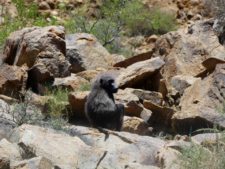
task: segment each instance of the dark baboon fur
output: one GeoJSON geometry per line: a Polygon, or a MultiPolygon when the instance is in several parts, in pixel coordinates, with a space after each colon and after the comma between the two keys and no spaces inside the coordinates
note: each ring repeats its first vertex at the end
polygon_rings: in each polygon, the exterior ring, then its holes
{"type": "Polygon", "coordinates": [[[117,130],[120,131],[122,126],[124,113],[124,106],[121,104],[115,104],[113,93],[116,93],[118,88],[115,84],[115,80],[112,75],[108,74],[104,74],[99,77],[96,80],[93,84],[92,87],[91,91],[87,98],[87,100],[85,104],[85,110],[86,116],[89,121],[93,127],[101,127],[113,130],[117,130]]]}

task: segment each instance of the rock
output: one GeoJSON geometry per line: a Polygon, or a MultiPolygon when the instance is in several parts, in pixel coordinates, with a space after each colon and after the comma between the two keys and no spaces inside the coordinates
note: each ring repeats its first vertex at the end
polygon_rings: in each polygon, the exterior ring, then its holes
{"type": "Polygon", "coordinates": [[[200,78],[196,78],[192,76],[187,76],[177,75],[173,77],[172,76],[171,82],[171,86],[180,94],[178,95],[183,95],[185,89],[192,85],[195,81],[199,79],[200,78]]]}
{"type": "Polygon", "coordinates": [[[106,71],[107,70],[103,68],[99,68],[95,70],[88,70],[77,73],[76,75],[81,77],[89,81],[90,82],[97,77],[97,75],[101,73],[106,71]]]}
{"type": "Polygon", "coordinates": [[[125,68],[137,62],[143,61],[146,60],[151,59],[153,52],[153,50],[151,50],[145,53],[142,53],[128,58],[122,61],[118,62],[112,66],[116,67],[123,67],[125,68]]]}
{"type": "Polygon", "coordinates": [[[105,135],[98,135],[97,137],[93,137],[93,134],[97,134],[93,131],[90,133],[91,132],[88,132],[87,128],[82,127],[76,128],[78,127],[72,127],[74,128],[70,128],[71,135],[77,135],[89,145],[93,146],[96,148],[101,148],[105,149],[108,153],[105,157],[101,164],[103,164],[100,166],[108,166],[105,168],[120,168],[120,166],[127,166],[125,165],[132,166],[136,164],[137,168],[147,167],[152,168],[157,167],[157,164],[154,164],[155,160],[155,156],[157,152],[159,149],[158,148],[165,144],[162,140],[156,138],[144,136],[139,136],[135,134],[132,134],[124,132],[111,132],[107,138],[108,139],[105,139],[105,135]],[[116,161],[119,157],[120,158],[119,162],[119,166],[116,161]],[[106,164],[108,160],[111,160],[110,164],[106,164]],[[127,163],[130,159],[132,159],[132,160],[128,165],[127,163]],[[87,135],[83,134],[87,132],[91,134],[87,135]],[[117,154],[118,150],[121,153],[117,154]],[[123,151],[127,152],[126,153],[122,153],[123,151]],[[134,141],[132,137],[136,137],[134,139],[134,141]],[[138,156],[141,155],[141,157],[138,156]],[[113,157],[112,159],[110,158],[113,157]]]}
{"type": "Polygon", "coordinates": [[[33,109],[36,116],[38,115],[38,113],[37,115],[38,111],[40,111],[45,114],[46,112],[46,108],[48,107],[46,107],[48,102],[51,98],[53,96],[45,96],[47,95],[43,96],[39,95],[29,90],[27,91],[26,92],[26,96],[29,97],[29,101],[27,101],[31,104],[29,105],[32,105],[32,109],[33,109]]]}
{"type": "Polygon", "coordinates": [[[2,169],[10,169],[10,160],[4,157],[3,156],[2,158],[0,154],[0,167],[2,169]]]}
{"type": "Polygon", "coordinates": [[[66,52],[64,36],[65,36],[64,28],[60,26],[48,26],[43,28],[37,27],[27,28],[11,33],[9,37],[7,38],[6,43],[4,49],[4,54],[6,55],[5,62],[11,65],[15,65],[20,66],[24,64],[28,66],[30,69],[28,73],[29,77],[28,78],[28,87],[34,88],[32,89],[38,91],[37,84],[42,85],[46,82],[51,82],[53,77],[63,77],[69,75],[70,64],[65,58],[65,54],[66,52]]]}
{"type": "Polygon", "coordinates": [[[115,54],[111,54],[111,56],[112,56],[114,61],[113,65],[114,65],[125,60],[126,59],[123,55],[115,54]]]}
{"type": "Polygon", "coordinates": [[[65,169],[74,168],[85,168],[92,167],[94,168],[104,152],[101,149],[97,150],[85,144],[82,140],[77,137],[72,137],[66,134],[61,133],[61,134],[55,132],[55,131],[48,129],[35,126],[24,125],[15,130],[12,136],[11,140],[18,143],[25,151],[29,151],[29,154],[33,154],[35,156],[41,156],[50,160],[53,164],[65,169]],[[94,157],[90,155],[94,153],[94,157]]]}
{"type": "Polygon", "coordinates": [[[177,163],[175,162],[177,161],[180,154],[180,152],[169,147],[165,146],[165,147],[161,149],[158,153],[156,159],[157,157],[158,163],[159,163],[161,168],[166,169],[179,169],[182,167],[177,163]]]}
{"type": "Polygon", "coordinates": [[[11,109],[9,104],[4,101],[0,99],[0,117],[3,118],[11,120],[10,114],[9,113],[11,109]]]}
{"type": "Polygon", "coordinates": [[[83,92],[73,92],[69,94],[68,99],[72,112],[71,116],[80,117],[85,118],[84,108],[85,108],[86,97],[88,96],[89,92],[90,91],[87,91],[83,92]]]}
{"type": "Polygon", "coordinates": [[[187,141],[179,140],[173,140],[169,141],[166,145],[166,147],[169,147],[175,149],[179,151],[180,151],[184,148],[193,146],[192,145],[192,143],[187,141]]]}
{"type": "Polygon", "coordinates": [[[225,125],[225,117],[221,109],[224,103],[225,97],[225,92],[224,88],[225,82],[225,64],[218,64],[214,72],[209,76],[202,80],[197,80],[192,86],[185,90],[184,94],[181,99],[180,106],[181,110],[176,113],[173,117],[172,121],[172,125],[175,131],[183,133],[190,133],[190,131],[194,131],[203,128],[209,128],[215,126],[215,125],[224,129],[225,125]]]}
{"type": "Polygon", "coordinates": [[[21,161],[16,163],[12,166],[11,165],[11,169],[52,169],[54,167],[51,162],[51,161],[44,157],[36,157],[26,160],[21,161]]]}
{"type": "Polygon", "coordinates": [[[140,102],[138,97],[130,92],[132,91],[128,89],[123,89],[125,90],[118,90],[118,92],[114,95],[115,99],[116,102],[119,103],[123,104],[125,108],[125,114],[129,116],[133,116],[140,117],[142,110],[143,112],[143,107],[140,102]]]}
{"type": "Polygon", "coordinates": [[[54,82],[54,78],[53,74],[50,73],[44,64],[40,63],[39,63],[35,65],[28,71],[28,73],[27,88],[31,88],[34,92],[42,95],[46,94],[47,87],[45,87],[45,84],[52,84],[53,80],[54,82]]]}
{"type": "Polygon", "coordinates": [[[0,94],[4,94],[5,95],[19,98],[25,89],[26,87],[27,74],[26,69],[27,69],[26,67],[22,67],[12,66],[5,64],[4,64],[0,66],[0,94]]]}
{"type": "Polygon", "coordinates": [[[139,62],[136,63],[129,66],[122,72],[121,73],[117,79],[119,84],[119,87],[122,88],[129,87],[133,87],[141,83],[150,77],[155,73],[164,65],[164,61],[162,60],[158,57],[139,62]]]}
{"type": "Polygon", "coordinates": [[[208,58],[202,62],[202,65],[209,71],[213,71],[218,63],[219,64],[225,63],[225,60],[219,59],[220,58],[216,58],[210,57],[212,58],[208,58]]]}
{"type": "Polygon", "coordinates": [[[40,58],[59,59],[64,57],[63,54],[65,54],[65,44],[64,37],[65,35],[64,28],[60,26],[59,27],[55,26],[48,26],[41,28],[39,27],[25,28],[21,30],[11,33],[9,37],[7,38],[6,43],[4,48],[4,52],[6,55],[6,60],[5,62],[9,64],[14,64],[20,66],[26,63],[28,67],[32,67],[36,61],[40,58]]]}
{"type": "Polygon", "coordinates": [[[132,93],[138,97],[139,99],[139,100],[143,101],[144,100],[149,100],[155,104],[162,105],[163,103],[163,98],[161,93],[157,92],[144,90],[140,89],[135,89],[127,88],[124,90],[131,90],[131,94],[132,93]]]}
{"type": "Polygon", "coordinates": [[[45,1],[41,1],[39,4],[39,9],[42,10],[47,10],[51,9],[50,5],[46,2],[45,1]]]}
{"type": "Polygon", "coordinates": [[[93,35],[85,33],[76,33],[78,34],[74,34],[66,35],[66,56],[72,66],[72,71],[73,73],[77,73],[86,70],[94,70],[99,67],[106,68],[113,64],[114,61],[113,58],[108,52],[97,40],[93,35]]]}
{"type": "Polygon", "coordinates": [[[70,76],[63,78],[55,78],[53,85],[53,86],[57,87],[66,88],[66,89],[76,91],[74,90],[79,90],[80,87],[85,84],[89,84],[89,82],[83,78],[74,74],[71,74],[70,76]]]}
{"type": "Polygon", "coordinates": [[[173,109],[168,107],[162,106],[157,105],[152,102],[148,100],[144,100],[143,103],[144,107],[147,109],[152,111],[152,113],[150,119],[149,118],[148,123],[153,127],[161,128],[165,128],[165,130],[170,130],[171,126],[171,119],[173,115],[176,112],[173,109]]]}
{"type": "Polygon", "coordinates": [[[122,130],[123,131],[124,131],[137,134],[142,135],[150,135],[152,131],[151,130],[151,129],[147,123],[142,119],[135,117],[131,117],[125,116],[124,119],[122,130]]]}
{"type": "Polygon", "coordinates": [[[162,148],[165,143],[164,141],[157,138],[139,136],[137,135],[124,132],[117,132],[109,131],[109,135],[107,136],[103,133],[101,133],[97,130],[84,127],[75,126],[66,128],[70,135],[61,132],[57,132],[53,130],[36,126],[27,125],[23,125],[16,129],[12,135],[11,141],[18,143],[23,149],[27,149],[36,156],[41,156],[50,160],[54,166],[55,165],[61,168],[89,168],[87,169],[98,168],[116,168],[121,169],[125,166],[138,166],[138,168],[157,168],[158,166],[155,157],[159,149],[162,148]]]}
{"type": "Polygon", "coordinates": [[[155,49],[157,49],[153,55],[153,56],[157,56],[162,55],[160,56],[164,57],[165,64],[161,70],[162,77],[165,79],[166,85],[169,91],[172,88],[170,83],[172,78],[177,75],[187,76],[191,76],[195,77],[197,75],[205,69],[201,63],[207,59],[212,57],[224,60],[225,58],[224,54],[225,50],[223,46],[219,43],[218,38],[212,29],[212,23],[209,21],[197,21],[188,28],[188,32],[186,29],[182,28],[174,32],[170,32],[162,36],[156,41],[156,45],[155,49]]]}
{"type": "Polygon", "coordinates": [[[2,100],[9,104],[11,104],[19,102],[19,100],[13,98],[5,95],[0,94],[0,100],[2,100]]]}
{"type": "Polygon", "coordinates": [[[7,138],[8,139],[11,133],[11,132],[16,125],[15,124],[13,121],[13,118],[11,114],[9,114],[11,110],[10,106],[4,101],[0,99],[0,140],[4,138],[7,138]]]}
{"type": "Polygon", "coordinates": [[[11,19],[14,18],[18,16],[18,12],[15,4],[11,2],[13,1],[10,0],[6,0],[8,1],[1,1],[0,10],[1,10],[0,17],[1,19],[2,15],[4,19],[4,16],[8,16],[10,20],[11,19]]]}
{"type": "Polygon", "coordinates": [[[195,143],[203,145],[206,144],[210,144],[219,143],[217,142],[221,139],[223,139],[223,134],[219,133],[204,133],[202,134],[198,134],[196,135],[191,137],[191,140],[195,143]]]}
{"type": "MultiPolygon", "coordinates": [[[[22,160],[21,153],[20,155],[20,150],[19,148],[15,143],[13,144],[9,142],[5,139],[2,139],[0,142],[0,159],[4,158],[7,162],[8,160],[10,161],[10,165],[14,164],[14,163],[19,161],[22,160]]],[[[1,165],[1,161],[0,163],[1,165]]]]}
{"type": "Polygon", "coordinates": [[[27,33],[34,31],[34,30],[38,28],[35,27],[31,27],[33,28],[25,28],[19,31],[18,31],[11,33],[11,35],[7,37],[6,43],[5,44],[3,53],[4,57],[4,62],[9,64],[12,65],[14,64],[14,61],[17,54],[17,47],[19,46],[21,39],[22,36],[27,33]]]}
{"type": "Polygon", "coordinates": [[[152,35],[146,39],[146,42],[149,43],[155,43],[158,38],[158,36],[156,35],[152,35]]]}
{"type": "Polygon", "coordinates": [[[12,168],[10,166],[16,162],[22,160],[22,158],[19,151],[19,147],[15,144],[13,144],[9,142],[5,139],[2,139],[0,142],[0,168],[3,169],[8,169],[12,168]]]}

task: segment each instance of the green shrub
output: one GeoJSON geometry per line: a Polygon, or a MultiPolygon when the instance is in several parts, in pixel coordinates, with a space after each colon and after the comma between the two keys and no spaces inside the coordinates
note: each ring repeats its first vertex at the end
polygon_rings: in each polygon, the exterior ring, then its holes
{"type": "Polygon", "coordinates": [[[130,35],[147,35],[152,33],[152,28],[150,15],[150,11],[146,8],[145,8],[141,2],[132,0],[132,1],[127,2],[126,6],[121,10],[121,18],[122,22],[130,35]]]}
{"type": "Polygon", "coordinates": [[[177,161],[181,169],[224,169],[225,167],[225,140],[223,137],[217,139],[216,142],[206,142],[202,144],[204,145],[199,145],[193,144],[193,145],[189,147],[185,147],[181,150],[181,154],[176,162],[177,165],[177,161]]]}
{"type": "Polygon", "coordinates": [[[155,9],[153,10],[152,10],[150,18],[151,20],[152,32],[155,34],[164,34],[170,31],[172,31],[176,29],[176,19],[174,15],[170,13],[161,11],[160,9],[155,9]]]}
{"type": "Polygon", "coordinates": [[[86,14],[87,7],[81,8],[74,16],[74,22],[66,23],[71,32],[72,25],[74,25],[74,32],[84,32],[89,33],[95,35],[100,42],[112,53],[117,53],[122,54],[127,53],[131,53],[131,50],[125,49],[127,50],[122,49],[121,44],[117,39],[124,35],[140,35],[161,34],[175,29],[176,27],[175,16],[161,11],[158,9],[153,9],[151,10],[146,7],[138,0],[104,0],[100,10],[101,15],[97,18],[89,18],[86,14]]]}
{"type": "Polygon", "coordinates": [[[89,83],[85,83],[81,84],[78,90],[79,91],[90,91],[91,89],[91,84],[89,83]]]}
{"type": "Polygon", "coordinates": [[[164,12],[157,8],[153,9],[149,9],[143,5],[140,1],[136,0],[122,1],[114,0],[112,1],[106,0],[103,6],[103,16],[105,16],[105,18],[113,18],[112,20],[116,23],[123,26],[128,32],[131,35],[142,35],[159,34],[163,34],[173,30],[176,28],[176,20],[175,15],[171,14],[167,12],[164,12]]]}
{"type": "Polygon", "coordinates": [[[24,94],[24,98],[19,101],[14,103],[9,107],[0,105],[0,110],[6,114],[10,115],[9,116],[9,118],[6,117],[5,118],[3,113],[1,117],[0,118],[2,118],[8,120],[12,122],[17,126],[19,126],[23,124],[39,124],[39,123],[42,119],[43,118],[39,109],[31,102],[32,96],[31,92],[30,91],[26,91],[24,94]]]}
{"type": "Polygon", "coordinates": [[[68,113],[66,109],[66,105],[68,104],[68,95],[69,93],[67,89],[60,88],[56,88],[56,89],[49,90],[48,95],[50,98],[48,100],[47,105],[48,113],[51,119],[52,118],[61,118],[68,113]]]}
{"type": "Polygon", "coordinates": [[[67,120],[63,118],[57,118],[51,117],[53,118],[48,119],[46,126],[50,127],[56,130],[61,130],[65,131],[65,129],[66,131],[65,126],[68,125],[68,120],[67,120]]]}

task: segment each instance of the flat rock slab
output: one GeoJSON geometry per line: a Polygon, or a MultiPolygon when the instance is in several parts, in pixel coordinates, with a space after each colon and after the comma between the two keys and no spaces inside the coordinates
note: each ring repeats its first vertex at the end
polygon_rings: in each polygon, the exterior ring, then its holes
{"type": "Polygon", "coordinates": [[[124,132],[118,132],[108,131],[108,134],[97,131],[99,130],[76,126],[66,128],[70,135],[63,133],[62,132],[36,126],[27,125],[23,125],[16,129],[15,129],[10,140],[13,142],[18,143],[24,150],[28,150],[36,156],[40,156],[49,159],[52,163],[64,169],[79,168],[85,169],[104,168],[110,168],[124,169],[124,167],[131,168],[150,168],[155,169],[159,168],[156,158],[155,158],[158,151],[164,146],[165,142],[157,138],[136,135],[124,132]]]}

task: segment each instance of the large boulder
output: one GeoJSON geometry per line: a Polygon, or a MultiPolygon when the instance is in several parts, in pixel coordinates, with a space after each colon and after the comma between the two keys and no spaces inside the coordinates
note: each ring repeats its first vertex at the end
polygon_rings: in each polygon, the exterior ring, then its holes
{"type": "Polygon", "coordinates": [[[4,49],[4,56],[5,54],[4,62],[11,65],[15,65],[20,66],[25,64],[30,68],[28,74],[29,75],[28,82],[28,87],[32,87],[34,91],[39,92],[38,85],[42,85],[46,82],[52,82],[54,77],[63,77],[69,75],[70,66],[69,62],[65,59],[66,49],[66,44],[64,39],[65,35],[64,28],[60,26],[48,26],[43,28],[39,27],[25,28],[21,30],[11,33],[9,37],[7,38],[6,43],[4,49]]]}
{"type": "Polygon", "coordinates": [[[39,27],[25,28],[21,30],[11,33],[9,37],[7,38],[6,43],[4,49],[4,53],[6,56],[5,62],[9,64],[12,64],[20,66],[26,63],[28,67],[32,67],[38,60],[39,59],[49,58],[50,59],[54,59],[54,58],[58,60],[63,58],[66,51],[64,38],[65,35],[64,28],[59,26],[60,27],[54,26],[50,26],[41,28],[39,27]]]}
{"type": "Polygon", "coordinates": [[[118,76],[117,80],[119,84],[120,88],[130,87],[134,87],[146,81],[146,79],[148,79],[154,74],[161,69],[164,64],[164,61],[158,57],[157,57],[155,58],[154,58],[143,61],[138,62],[131,65],[126,68],[125,70],[121,71],[120,75],[118,76]]]}
{"type": "Polygon", "coordinates": [[[189,133],[190,131],[194,131],[200,128],[207,128],[215,126],[215,125],[222,128],[225,128],[225,121],[224,110],[223,106],[225,98],[225,64],[218,64],[214,72],[209,76],[202,80],[198,80],[190,87],[186,89],[182,98],[179,107],[180,105],[181,110],[174,115],[172,121],[172,126],[175,131],[180,132],[189,133]]]}
{"type": "Polygon", "coordinates": [[[110,66],[114,63],[114,59],[112,55],[110,55],[108,51],[101,45],[93,35],[85,33],[78,33],[76,34],[72,34],[66,35],[66,56],[72,66],[72,72],[75,73],[80,72],[86,70],[93,70],[99,67],[107,68],[110,66]]]}
{"type": "Polygon", "coordinates": [[[160,167],[157,162],[156,156],[158,151],[164,146],[165,142],[158,138],[144,136],[140,136],[124,132],[117,132],[109,131],[108,135],[101,133],[97,130],[84,127],[72,126],[66,129],[71,135],[45,128],[28,125],[23,125],[16,129],[15,129],[10,140],[20,145],[23,150],[29,150],[29,153],[37,156],[41,156],[48,159],[56,166],[67,169],[72,168],[92,169],[93,168],[114,168],[121,169],[125,166],[128,168],[158,169],[160,167]]]}
{"type": "Polygon", "coordinates": [[[3,95],[18,97],[22,94],[26,87],[26,81],[28,77],[27,72],[27,68],[25,67],[12,66],[5,64],[4,64],[0,66],[0,94],[5,94],[3,95]]]}

